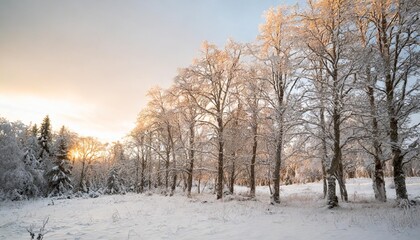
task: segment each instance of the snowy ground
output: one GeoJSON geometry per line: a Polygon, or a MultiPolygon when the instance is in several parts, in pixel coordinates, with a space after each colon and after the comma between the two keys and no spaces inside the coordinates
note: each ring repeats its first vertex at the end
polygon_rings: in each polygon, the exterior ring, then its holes
{"type": "MultiPolygon", "coordinates": [[[[191,200],[179,193],[172,197],[168,197],[157,194],[149,195],[130,194],[126,195],[101,196],[97,198],[84,199],[56,200],[51,206],[51,199],[41,199],[33,201],[11,202],[0,202],[0,239],[30,239],[25,229],[33,223],[39,228],[44,218],[49,217],[49,221],[46,227],[48,231],[43,240],[58,239],[260,239],[341,239],[382,239],[420,239],[420,206],[407,210],[394,208],[395,190],[389,188],[390,179],[387,179],[387,187],[388,203],[376,203],[373,199],[370,179],[354,179],[347,182],[350,203],[341,203],[339,208],[332,210],[326,209],[325,200],[321,199],[322,185],[318,183],[299,185],[283,186],[281,193],[282,204],[274,206],[269,204],[268,188],[257,189],[257,201],[238,201],[228,197],[221,201],[216,201],[213,194],[194,195],[191,200]]],[[[420,178],[409,178],[406,183],[411,199],[420,196],[420,178]]],[[[247,188],[237,187],[238,192],[245,192],[247,188]]]]}

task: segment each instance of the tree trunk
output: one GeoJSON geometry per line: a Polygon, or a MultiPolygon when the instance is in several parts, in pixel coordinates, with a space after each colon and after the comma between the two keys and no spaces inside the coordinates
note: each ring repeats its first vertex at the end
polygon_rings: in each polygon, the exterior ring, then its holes
{"type": "Polygon", "coordinates": [[[347,202],[348,202],[348,196],[345,184],[345,178],[344,176],[343,165],[341,161],[339,164],[339,167],[336,178],[339,184],[340,190],[341,200],[347,202]]]}
{"type": "Polygon", "coordinates": [[[140,161],[139,150],[137,147],[136,166],[135,164],[136,169],[135,184],[135,189],[136,193],[139,193],[140,192],[139,187],[139,175],[140,169],[139,171],[140,165],[140,161]]]}
{"type": "Polygon", "coordinates": [[[158,160],[157,173],[157,186],[160,187],[162,186],[161,173],[161,161],[160,156],[158,156],[158,160]]]}
{"type": "Polygon", "coordinates": [[[335,180],[336,180],[334,175],[332,174],[328,174],[328,178],[327,176],[328,182],[328,204],[328,208],[333,208],[337,206],[338,206],[338,199],[336,195],[336,184],[335,180]]]}
{"type": "Polygon", "coordinates": [[[322,162],[322,166],[323,182],[323,198],[325,199],[327,196],[327,192],[328,188],[327,183],[327,173],[325,168],[325,164],[326,163],[322,162]]]}
{"type": "Polygon", "coordinates": [[[394,179],[396,194],[398,200],[407,200],[408,198],[405,180],[405,175],[403,169],[402,163],[403,157],[401,154],[401,150],[399,145],[398,126],[398,120],[395,114],[394,99],[394,92],[393,85],[391,81],[391,77],[390,74],[387,74],[386,88],[387,96],[388,113],[389,117],[390,134],[390,138],[392,154],[392,162],[394,170],[394,179]]]}
{"type": "Polygon", "coordinates": [[[382,202],[386,202],[387,200],[386,194],[384,177],[383,166],[382,161],[376,157],[375,158],[375,172],[373,178],[373,186],[375,197],[375,199],[382,202]]]}
{"type": "Polygon", "coordinates": [[[402,163],[403,157],[399,155],[401,154],[401,153],[397,151],[393,151],[394,153],[393,159],[394,175],[394,180],[396,191],[397,199],[400,200],[407,200],[408,198],[406,187],[405,179],[405,175],[402,167],[402,163]]]}
{"type": "Polygon", "coordinates": [[[83,160],[82,163],[82,167],[80,180],[79,187],[79,192],[80,190],[84,191],[83,180],[84,182],[85,172],[85,160],[83,160]]]}
{"type": "Polygon", "coordinates": [[[152,165],[151,161],[149,161],[148,168],[149,168],[148,173],[148,188],[150,192],[152,185],[152,165]]]}
{"type": "Polygon", "coordinates": [[[224,155],[224,149],[223,130],[223,121],[221,117],[217,117],[218,127],[218,151],[219,149],[218,158],[218,171],[216,189],[216,198],[220,200],[223,196],[223,175],[224,155]]]}
{"type": "Polygon", "coordinates": [[[407,200],[408,198],[406,186],[405,181],[405,177],[402,164],[403,157],[401,154],[401,150],[399,144],[399,140],[398,131],[399,127],[394,104],[394,90],[393,81],[391,81],[391,74],[387,71],[386,78],[386,88],[387,98],[388,112],[390,133],[390,137],[392,156],[392,162],[394,170],[394,179],[396,194],[398,200],[407,200]]]}
{"type": "MultiPolygon", "coordinates": [[[[321,161],[323,178],[323,189],[324,199],[326,198],[327,194],[327,188],[328,190],[327,183],[327,179],[326,164],[328,156],[327,153],[327,149],[326,134],[325,118],[324,113],[325,115],[325,109],[322,102],[322,105],[320,111],[320,119],[322,134],[321,138],[322,146],[322,157],[321,161]]],[[[324,94],[323,87],[321,89],[322,94],[324,94]]]]}
{"type": "Polygon", "coordinates": [[[256,189],[255,182],[255,169],[256,157],[258,141],[257,140],[257,136],[258,128],[256,124],[256,121],[254,121],[254,126],[252,126],[253,134],[253,138],[252,155],[250,169],[250,197],[255,197],[255,187],[256,189]]]}
{"type": "Polygon", "coordinates": [[[167,190],[169,186],[169,173],[170,157],[170,151],[169,146],[167,146],[166,151],[165,168],[165,189],[167,190]]]}
{"type": "MultiPolygon", "coordinates": [[[[340,174],[340,169],[342,169],[342,156],[340,141],[341,133],[340,124],[341,126],[340,101],[338,86],[337,74],[337,70],[335,67],[333,75],[333,88],[334,86],[333,92],[334,96],[333,97],[333,111],[332,115],[333,125],[333,137],[334,141],[333,150],[333,156],[330,167],[327,172],[328,176],[328,188],[334,187],[333,190],[328,189],[328,204],[329,208],[334,208],[332,207],[338,206],[338,199],[335,192],[335,178],[334,176],[338,174],[343,176],[342,170],[340,174]]],[[[343,178],[341,176],[339,180],[340,182],[340,189],[346,189],[341,187],[342,185],[344,186],[343,178]]]]}
{"type": "MultiPolygon", "coordinates": [[[[395,103],[395,86],[396,82],[395,75],[396,69],[394,68],[393,75],[391,75],[391,58],[390,53],[391,49],[390,47],[391,41],[388,40],[388,33],[387,35],[388,23],[386,17],[382,13],[378,28],[378,33],[379,37],[377,39],[384,65],[385,87],[386,96],[390,138],[392,155],[392,161],[394,173],[394,180],[397,200],[408,200],[407,190],[406,188],[405,177],[402,164],[403,156],[401,156],[401,150],[399,140],[399,133],[398,118],[395,103]]],[[[398,32],[395,36],[395,44],[394,59],[394,64],[397,65],[399,37],[398,32]]],[[[381,11],[385,11],[385,9],[381,9],[381,11]]]]}
{"type": "MultiPolygon", "coordinates": [[[[277,134],[276,143],[275,164],[275,168],[273,174],[274,188],[274,192],[272,196],[273,203],[280,203],[280,171],[282,158],[283,142],[283,134],[284,128],[283,115],[284,85],[283,85],[286,80],[286,74],[284,74],[284,80],[283,78],[283,74],[281,71],[275,73],[274,85],[274,89],[276,93],[277,98],[278,124],[279,129],[277,134]]],[[[278,56],[281,53],[277,52],[278,56]]]]}
{"type": "Polygon", "coordinates": [[[188,186],[187,177],[188,179],[188,174],[183,172],[180,174],[182,178],[181,182],[182,180],[183,186],[183,191],[185,194],[186,189],[187,191],[188,186]]]}
{"type": "Polygon", "coordinates": [[[275,203],[280,203],[280,171],[282,156],[282,149],[283,143],[282,145],[283,138],[282,140],[283,136],[282,126],[280,126],[280,129],[279,134],[277,138],[276,148],[275,163],[275,168],[273,173],[274,191],[273,195],[272,195],[274,204],[275,203]]]}
{"type": "Polygon", "coordinates": [[[176,159],[175,146],[170,125],[168,123],[167,128],[169,141],[170,145],[170,149],[172,153],[173,166],[173,170],[171,171],[172,175],[171,194],[170,192],[171,197],[173,195],[176,188],[177,182],[177,168],[176,159]]]}
{"type": "MultiPolygon", "coordinates": [[[[375,195],[375,199],[382,202],[386,202],[386,194],[384,177],[383,166],[383,161],[381,160],[382,154],[382,150],[379,141],[379,133],[377,117],[376,118],[377,113],[374,93],[373,84],[367,86],[367,92],[369,99],[371,119],[372,129],[372,143],[374,150],[374,156],[375,170],[372,178],[373,180],[373,187],[375,195]]],[[[371,81],[370,66],[367,70],[367,80],[369,85],[371,81]]]]}
{"type": "Polygon", "coordinates": [[[191,197],[191,192],[193,180],[194,159],[195,151],[195,141],[194,143],[195,137],[195,131],[194,126],[192,123],[190,126],[190,131],[189,148],[190,146],[189,153],[189,159],[190,157],[189,165],[187,171],[188,176],[187,183],[187,196],[190,197],[191,197]]]}
{"type": "Polygon", "coordinates": [[[235,176],[236,172],[235,174],[236,169],[234,168],[236,168],[235,163],[236,154],[234,151],[232,154],[232,164],[230,176],[229,183],[229,190],[232,195],[234,192],[235,176]]]}
{"type": "Polygon", "coordinates": [[[149,133],[149,140],[147,149],[147,153],[148,171],[148,186],[149,190],[151,190],[152,182],[152,158],[151,160],[152,154],[151,150],[152,138],[152,133],[149,133]]]}
{"type": "Polygon", "coordinates": [[[200,194],[201,182],[201,177],[199,177],[198,180],[197,193],[200,194]]]}
{"type": "Polygon", "coordinates": [[[141,167],[140,184],[140,193],[143,193],[144,192],[145,178],[145,164],[146,166],[145,158],[144,154],[145,154],[142,150],[143,154],[142,152],[141,167]]]}
{"type": "Polygon", "coordinates": [[[399,136],[394,133],[398,131],[397,122],[397,121],[394,117],[395,121],[391,121],[391,143],[393,144],[392,149],[392,162],[394,170],[394,180],[396,192],[397,200],[408,200],[408,198],[405,180],[405,174],[403,170],[403,166],[402,164],[403,160],[403,156],[401,154],[401,149],[396,145],[398,141],[398,137],[399,136]]]}

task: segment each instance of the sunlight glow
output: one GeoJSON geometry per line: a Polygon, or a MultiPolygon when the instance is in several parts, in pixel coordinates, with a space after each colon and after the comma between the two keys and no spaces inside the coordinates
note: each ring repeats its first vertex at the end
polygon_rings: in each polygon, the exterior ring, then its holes
{"type": "Polygon", "coordinates": [[[29,95],[6,94],[0,94],[0,107],[1,111],[0,116],[5,117],[12,121],[21,121],[26,124],[40,124],[45,116],[49,114],[52,124],[53,130],[57,130],[63,125],[83,136],[94,136],[101,140],[110,142],[118,140],[123,137],[133,127],[134,123],[129,121],[117,124],[110,125],[99,124],[99,120],[103,119],[101,114],[96,106],[77,99],[63,99],[65,98],[50,100],[48,96],[44,97],[29,95]]]}
{"type": "Polygon", "coordinates": [[[72,148],[69,152],[70,160],[74,161],[79,159],[81,156],[81,155],[78,149],[76,148],[72,148]]]}

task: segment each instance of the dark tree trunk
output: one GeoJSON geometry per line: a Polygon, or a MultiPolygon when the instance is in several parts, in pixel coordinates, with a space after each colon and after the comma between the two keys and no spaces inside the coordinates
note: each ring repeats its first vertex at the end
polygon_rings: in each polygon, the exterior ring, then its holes
{"type": "Polygon", "coordinates": [[[373,186],[375,195],[375,199],[382,202],[386,202],[387,200],[386,194],[384,177],[383,166],[382,160],[375,156],[375,170],[373,178],[373,186]]]}
{"type": "Polygon", "coordinates": [[[80,180],[79,187],[79,192],[80,190],[84,191],[83,182],[84,184],[85,172],[85,160],[83,160],[82,163],[82,167],[80,180]]]}
{"type": "MultiPolygon", "coordinates": [[[[274,80],[274,89],[276,93],[277,100],[278,122],[278,127],[279,127],[277,135],[276,143],[275,164],[275,168],[273,173],[274,191],[272,197],[273,203],[280,203],[280,171],[282,159],[283,141],[283,132],[284,128],[283,115],[284,108],[283,110],[284,91],[285,89],[283,84],[286,79],[286,75],[281,72],[276,72],[274,80]]],[[[279,52],[276,54],[280,54],[279,52]]]]}
{"type": "Polygon", "coordinates": [[[140,163],[140,159],[139,152],[137,152],[136,161],[135,168],[136,166],[135,181],[135,189],[136,193],[139,193],[140,192],[139,185],[140,184],[139,181],[140,163]]]}
{"type": "Polygon", "coordinates": [[[334,86],[333,92],[334,96],[333,97],[333,111],[332,115],[333,125],[333,137],[334,141],[333,150],[333,156],[330,167],[327,172],[328,176],[328,188],[333,186],[334,190],[328,189],[328,206],[331,208],[338,206],[338,199],[336,195],[335,188],[335,176],[338,175],[340,176],[339,182],[340,184],[340,191],[345,192],[345,187],[342,176],[343,174],[341,168],[342,170],[342,154],[340,142],[341,134],[340,124],[341,126],[340,101],[338,84],[337,75],[337,68],[334,68],[333,77],[333,88],[334,86]]]}
{"type": "Polygon", "coordinates": [[[282,156],[282,148],[283,144],[282,143],[283,139],[283,135],[282,126],[280,126],[281,130],[280,128],[279,134],[277,138],[276,148],[275,161],[275,168],[273,174],[274,189],[273,198],[273,202],[278,203],[280,203],[280,172],[282,156]]]}
{"type": "Polygon", "coordinates": [[[181,173],[180,175],[182,176],[183,188],[183,192],[185,192],[187,190],[188,186],[187,177],[188,179],[188,173],[181,173]]]}
{"type": "MultiPolygon", "coordinates": [[[[381,159],[382,154],[382,150],[379,141],[379,131],[377,117],[376,118],[377,113],[374,92],[374,90],[372,85],[368,85],[367,89],[367,93],[369,98],[370,109],[372,129],[372,143],[374,151],[374,156],[375,170],[372,178],[373,180],[373,187],[375,195],[375,199],[382,202],[386,202],[386,194],[384,176],[383,166],[383,162],[381,159]]],[[[370,71],[370,66],[367,70],[367,80],[369,84],[372,81],[370,71]]]]}
{"type": "Polygon", "coordinates": [[[403,170],[402,163],[403,158],[400,151],[393,151],[394,156],[393,157],[394,176],[394,180],[396,191],[397,199],[403,200],[407,200],[408,198],[405,180],[405,174],[403,170]]]}
{"type": "Polygon", "coordinates": [[[198,180],[197,193],[200,194],[201,188],[200,190],[201,186],[201,177],[199,177],[198,180]]]}
{"type": "Polygon", "coordinates": [[[251,160],[250,171],[250,197],[255,197],[255,190],[256,186],[255,181],[255,167],[256,159],[257,147],[258,143],[257,138],[258,127],[256,121],[254,121],[254,126],[252,126],[253,136],[252,156],[251,160]]]}
{"type": "Polygon", "coordinates": [[[401,150],[399,145],[399,141],[398,130],[399,130],[398,121],[394,104],[394,87],[392,79],[388,69],[386,76],[386,84],[385,82],[386,87],[388,111],[389,123],[390,133],[389,131],[391,145],[392,157],[392,161],[394,172],[394,180],[396,192],[397,199],[406,200],[408,199],[407,191],[405,181],[405,175],[403,169],[402,163],[403,157],[401,154],[401,150]]]}
{"type": "MultiPolygon", "coordinates": [[[[398,118],[395,103],[395,95],[396,77],[395,77],[398,58],[399,33],[396,33],[395,38],[395,42],[393,43],[395,46],[393,67],[394,71],[392,71],[390,50],[391,51],[390,45],[391,43],[388,39],[388,35],[387,31],[388,27],[387,17],[381,14],[381,19],[377,22],[378,37],[377,39],[384,65],[385,84],[389,129],[389,135],[391,144],[392,160],[394,175],[394,179],[396,194],[398,200],[408,200],[408,198],[405,180],[405,176],[402,163],[403,157],[401,154],[401,150],[399,140],[399,133],[398,118]]],[[[384,12],[384,9],[380,10],[384,12]]]]}
{"type": "Polygon", "coordinates": [[[323,161],[322,166],[323,182],[323,198],[325,199],[327,196],[327,192],[328,188],[327,183],[327,173],[325,168],[325,164],[323,161]]]}
{"type": "Polygon", "coordinates": [[[162,186],[161,171],[161,161],[160,156],[158,156],[158,160],[157,173],[157,186],[160,187],[162,186]]]}
{"type": "Polygon", "coordinates": [[[328,204],[328,208],[333,208],[337,206],[338,206],[338,199],[336,195],[336,184],[335,180],[336,180],[334,175],[330,174],[329,173],[327,178],[328,180],[328,200],[327,198],[328,204]]]}
{"type": "Polygon", "coordinates": [[[187,171],[188,176],[187,183],[187,196],[190,197],[191,197],[191,191],[193,180],[194,159],[195,155],[195,131],[194,126],[192,123],[190,126],[190,136],[189,143],[190,147],[189,152],[189,159],[190,157],[189,165],[187,171]]]}
{"type": "Polygon", "coordinates": [[[217,117],[218,127],[218,151],[219,149],[218,156],[218,171],[216,189],[216,198],[220,200],[223,196],[223,175],[224,155],[224,148],[223,129],[223,121],[221,117],[217,117]]]}
{"type": "Polygon", "coordinates": [[[169,173],[170,157],[170,150],[168,145],[166,151],[165,168],[165,189],[168,189],[169,185],[169,173]]]}
{"type": "Polygon", "coordinates": [[[229,183],[229,190],[232,195],[234,192],[235,177],[236,165],[235,167],[236,154],[234,151],[232,154],[232,163],[230,176],[229,183]]]}
{"type": "Polygon", "coordinates": [[[390,122],[391,129],[391,133],[392,155],[392,161],[394,172],[394,180],[396,192],[397,199],[402,200],[407,200],[408,198],[405,180],[405,175],[402,162],[403,162],[403,157],[401,154],[401,150],[399,146],[398,145],[398,123],[395,117],[391,119],[391,124],[390,122]]]}
{"type": "Polygon", "coordinates": [[[394,170],[394,180],[396,192],[397,199],[403,200],[407,200],[408,198],[405,180],[405,176],[402,163],[403,157],[401,154],[401,150],[399,145],[398,126],[398,120],[396,115],[395,117],[394,96],[394,87],[391,78],[390,74],[387,74],[386,79],[386,84],[387,100],[389,120],[390,133],[390,137],[392,156],[392,162],[394,170]]]}
{"type": "Polygon", "coordinates": [[[146,163],[144,153],[145,155],[144,151],[142,154],[141,163],[141,167],[140,184],[140,193],[143,193],[144,192],[145,178],[145,171],[146,163]]]}
{"type": "Polygon", "coordinates": [[[149,161],[148,168],[149,168],[148,173],[148,188],[150,192],[152,185],[152,165],[151,161],[149,161]]]}
{"type": "Polygon", "coordinates": [[[176,188],[177,182],[177,178],[178,174],[177,167],[176,159],[175,148],[174,143],[172,138],[171,137],[172,152],[173,164],[172,177],[171,194],[172,195],[173,195],[176,188]]]}
{"type": "MultiPolygon", "coordinates": [[[[328,155],[327,154],[327,147],[326,136],[325,115],[324,117],[325,111],[324,106],[321,106],[320,113],[320,119],[322,134],[321,138],[322,146],[322,157],[321,161],[323,178],[323,189],[324,199],[326,198],[327,194],[327,188],[328,190],[327,183],[327,179],[326,164],[328,155]]],[[[323,87],[321,91],[323,95],[324,94],[323,89],[323,87]]]]}
{"type": "Polygon", "coordinates": [[[339,167],[336,178],[339,184],[340,190],[341,200],[347,202],[348,202],[348,196],[345,184],[345,180],[343,166],[342,162],[339,163],[339,167]]]}

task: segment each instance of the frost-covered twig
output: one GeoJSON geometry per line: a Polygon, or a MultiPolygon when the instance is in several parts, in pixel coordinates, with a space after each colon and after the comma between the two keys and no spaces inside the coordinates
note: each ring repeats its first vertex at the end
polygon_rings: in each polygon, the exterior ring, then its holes
{"type": "Polygon", "coordinates": [[[42,240],[45,234],[49,232],[45,230],[45,227],[49,220],[49,218],[48,216],[45,220],[44,218],[43,224],[38,233],[37,237],[35,239],[36,233],[35,234],[34,229],[35,225],[33,224],[32,224],[26,229],[29,233],[31,237],[31,240],[35,240],[34,239],[38,240],[42,240]]]}

